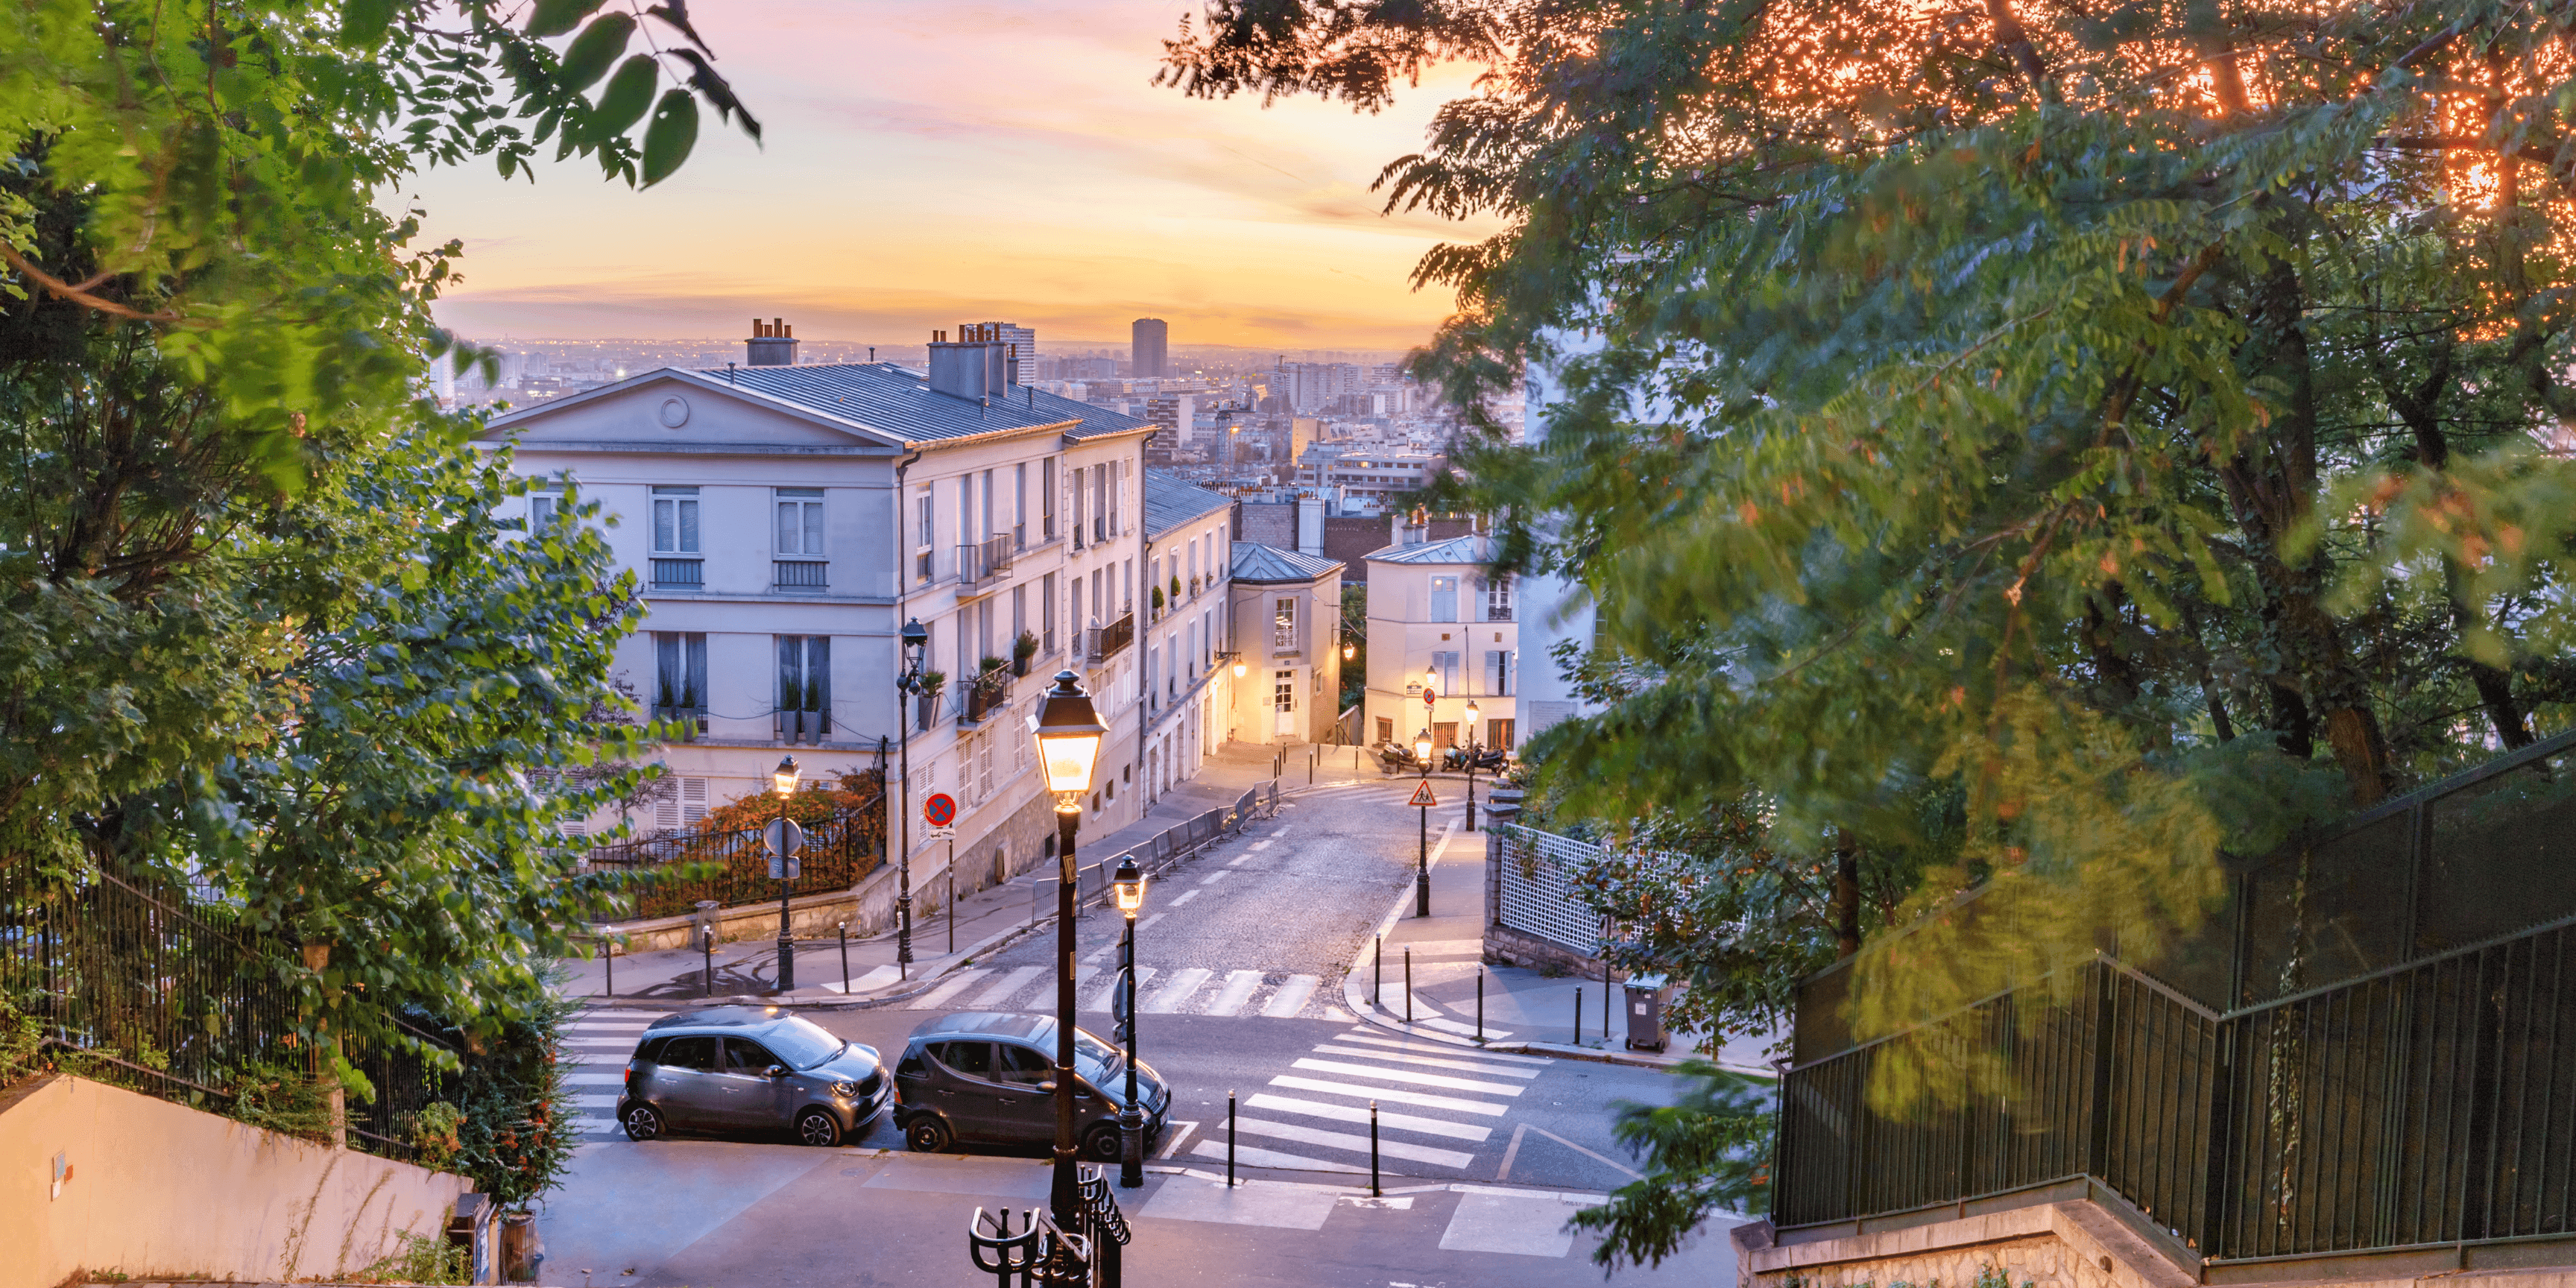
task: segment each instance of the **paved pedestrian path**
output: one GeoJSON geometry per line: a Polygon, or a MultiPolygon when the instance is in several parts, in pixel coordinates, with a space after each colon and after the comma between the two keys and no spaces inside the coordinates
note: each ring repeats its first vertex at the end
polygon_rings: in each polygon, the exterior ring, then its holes
{"type": "MultiPolygon", "coordinates": [[[[1392,1168],[1411,1173],[1425,1167],[1459,1173],[1474,1161],[1473,1147],[1489,1141],[1516,1099],[1551,1064],[1548,1059],[1459,1049],[1453,1046],[1390,1037],[1380,1028],[1356,1026],[1290,1059],[1263,1085],[1238,1098],[1233,1156],[1237,1164],[1347,1173],[1367,1173],[1373,1118],[1379,1154],[1392,1168]]],[[[1222,1164],[1228,1156],[1222,1119],[1207,1124],[1187,1155],[1222,1164]]]]}

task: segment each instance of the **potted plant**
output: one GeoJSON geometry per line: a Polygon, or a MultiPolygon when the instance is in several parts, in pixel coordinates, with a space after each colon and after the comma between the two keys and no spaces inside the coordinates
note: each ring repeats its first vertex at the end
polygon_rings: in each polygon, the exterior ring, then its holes
{"type": "Polygon", "coordinates": [[[1173,600],[1178,601],[1182,595],[1182,581],[1180,576],[1176,573],[1171,576],[1170,587],[1170,593],[1173,600]]]}
{"type": "Polygon", "coordinates": [[[943,671],[926,671],[920,676],[918,692],[919,703],[918,716],[918,727],[926,730],[935,722],[938,698],[947,678],[943,671]]]}
{"type": "Polygon", "coordinates": [[[1033,632],[1023,631],[1014,639],[1012,664],[1015,675],[1024,676],[1028,674],[1030,661],[1038,651],[1039,641],[1033,632]]]}
{"type": "Polygon", "coordinates": [[[1150,601],[1152,610],[1158,617],[1166,605],[1166,599],[1164,589],[1158,586],[1151,589],[1150,601]]]}

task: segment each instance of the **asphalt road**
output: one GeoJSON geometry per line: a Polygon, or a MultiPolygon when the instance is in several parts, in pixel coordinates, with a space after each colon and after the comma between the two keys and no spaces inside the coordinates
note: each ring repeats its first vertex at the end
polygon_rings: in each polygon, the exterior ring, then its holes
{"type": "MultiPolygon", "coordinates": [[[[1152,885],[1139,935],[1142,1058],[1174,1085],[1175,1099],[1149,1188],[1120,1196],[1139,1232],[1129,1268],[1162,1267],[1144,1283],[1598,1283],[1587,1240],[1563,1231],[1563,1217],[1634,1177],[1635,1162],[1612,1139],[1610,1105],[1668,1101],[1671,1080],[1659,1071],[1584,1061],[1510,1056],[1413,1039],[1356,1021],[1341,1008],[1342,977],[1396,899],[1411,888],[1419,824],[1398,783],[1314,794],[1152,885]],[[1367,1201],[1369,1102],[1378,1112],[1383,1200],[1367,1201]],[[1228,1092],[1235,1096],[1234,1155],[1247,1187],[1224,1189],[1228,1092]]],[[[964,1283],[963,1227],[975,1206],[1044,1203],[1044,1147],[932,1156],[906,1154],[890,1120],[837,1150],[812,1150],[774,1139],[623,1141],[608,1121],[618,1066],[651,1011],[600,1010],[578,1022],[576,1044],[600,1062],[575,1074],[595,1139],[543,1216],[549,1282],[632,1284],[726,1288],[741,1283],[964,1283]]],[[[810,1014],[824,1028],[894,1056],[917,1025],[960,1010],[1053,1011],[1052,927],[894,1007],[810,1014]]],[[[1121,919],[1095,910],[1078,923],[1079,999],[1086,1027],[1106,1038],[1121,919]]],[[[1712,1230],[1679,1266],[1621,1273],[1617,1282],[1712,1281],[1733,1271],[1722,1234],[1712,1230]]]]}

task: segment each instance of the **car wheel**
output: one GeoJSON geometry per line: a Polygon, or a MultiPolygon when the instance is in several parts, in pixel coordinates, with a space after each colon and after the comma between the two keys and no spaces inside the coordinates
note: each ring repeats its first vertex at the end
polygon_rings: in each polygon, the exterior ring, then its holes
{"type": "Polygon", "coordinates": [[[656,1139],[664,1133],[665,1125],[662,1115],[652,1105],[634,1101],[626,1107],[621,1117],[623,1129],[630,1140],[638,1143],[656,1139]]]}
{"type": "Polygon", "coordinates": [[[840,1143],[841,1133],[838,1121],[829,1113],[819,1108],[808,1108],[798,1116],[795,1123],[796,1135],[803,1145],[819,1147],[832,1147],[840,1143]]]}
{"type": "Polygon", "coordinates": [[[1102,1163],[1120,1162],[1123,1158],[1123,1140],[1120,1128],[1114,1123],[1101,1123],[1095,1125],[1084,1134],[1081,1141],[1083,1157],[1102,1163]]]}
{"type": "Polygon", "coordinates": [[[925,1114],[915,1119],[904,1131],[908,1147],[915,1152],[936,1153],[946,1151],[954,1143],[954,1135],[948,1125],[935,1115],[925,1114]]]}

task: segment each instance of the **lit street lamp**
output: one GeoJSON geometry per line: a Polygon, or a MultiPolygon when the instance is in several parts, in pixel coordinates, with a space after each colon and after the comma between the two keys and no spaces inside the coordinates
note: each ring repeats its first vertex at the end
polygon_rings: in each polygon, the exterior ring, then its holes
{"type": "Polygon", "coordinates": [[[790,864],[792,851],[788,806],[802,771],[792,755],[782,759],[773,774],[773,784],[779,796],[779,818],[777,859],[780,876],[781,917],[777,947],[777,988],[782,994],[795,988],[794,962],[790,918],[790,901],[793,883],[790,864]]]}
{"type": "Polygon", "coordinates": [[[1090,789],[1102,740],[1108,731],[1074,672],[1065,669],[1056,676],[1054,686],[1045,692],[1037,714],[1035,733],[1048,790],[1056,795],[1059,846],[1057,1048],[1052,1090],[1057,1105],[1050,1206],[1058,1227],[1068,1230],[1079,1228],[1083,1208],[1079,1188],[1074,1087],[1076,1000],[1076,878],[1075,845],[1082,798],[1090,789]]]}
{"type": "Polygon", "coordinates": [[[1139,1102],[1135,948],[1138,913],[1143,903],[1146,877],[1130,855],[1123,857],[1111,883],[1115,902],[1125,919],[1122,952],[1123,982],[1126,998],[1122,1028],[1126,1054],[1124,1099],[1119,1119],[1122,1141],[1121,1188],[1139,1188],[1142,1183],[1142,1163],[1144,1151],[1144,1120],[1139,1102]]]}
{"type": "Polygon", "coordinates": [[[906,622],[899,635],[905,665],[896,678],[899,695],[897,716],[901,737],[899,773],[900,789],[893,797],[900,824],[898,851],[899,885],[897,906],[899,978],[908,978],[908,966],[913,960],[911,940],[912,900],[909,871],[911,807],[909,793],[909,737],[915,725],[914,700],[921,687],[929,633],[915,618],[906,622]]]}

